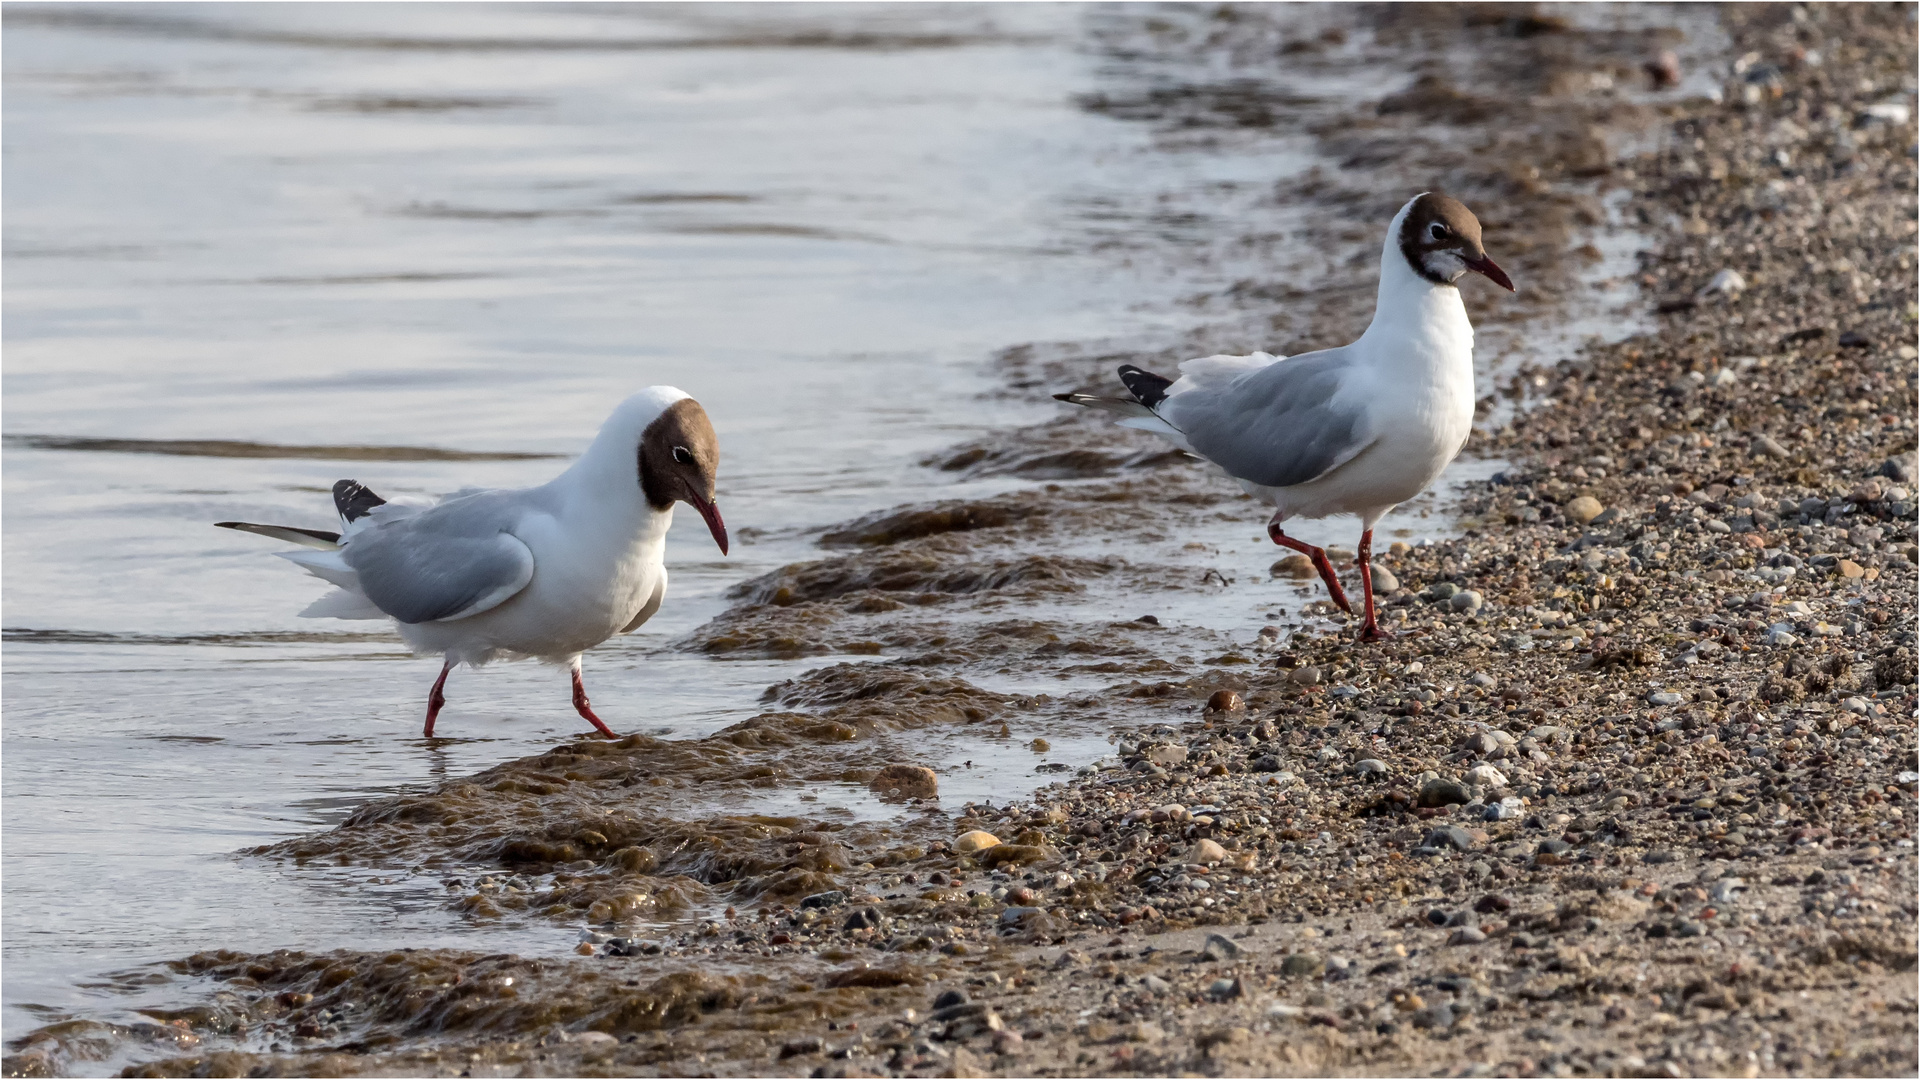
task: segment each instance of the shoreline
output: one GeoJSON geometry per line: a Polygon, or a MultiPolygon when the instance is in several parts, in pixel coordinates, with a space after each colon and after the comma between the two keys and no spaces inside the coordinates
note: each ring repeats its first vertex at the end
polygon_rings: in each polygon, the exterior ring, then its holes
{"type": "MultiPolygon", "coordinates": [[[[1743,67],[1725,104],[1666,105],[1671,148],[1612,163],[1578,139],[1555,161],[1625,183],[1660,240],[1641,264],[1655,328],[1552,370],[1525,370],[1505,393],[1535,399],[1510,426],[1469,446],[1513,461],[1497,483],[1466,485],[1462,536],[1391,553],[1393,642],[1359,647],[1343,623],[1312,612],[1292,638],[1248,641],[1190,626],[1079,622],[1048,607],[1095,588],[1210,594],[1197,565],[1129,554],[1036,554],[1070,539],[1180,536],[1185,525],[1248,517],[1246,502],[1129,436],[1070,417],[949,455],[942,467],[1038,478],[1037,488],[968,504],[877,513],[840,529],[846,550],[742,586],[742,602],[687,645],[737,656],[886,652],[899,660],[822,667],[768,691],[773,712],[705,740],[574,744],[424,794],[372,802],[340,828],[255,854],[284,858],[495,862],[499,881],[448,887],[499,917],[662,916],[741,897],[732,916],[646,937],[590,933],[578,961],[459,954],[200,954],[176,967],[226,988],[145,1031],[41,1030],[10,1046],[9,1076],[82,1066],[87,1039],[174,1047],[132,1075],[622,1073],[847,1075],[1441,1073],[1664,1075],[1913,1072],[1914,1008],[1913,692],[1913,123],[1875,116],[1912,53],[1913,25],[1898,9],[1723,9],[1743,67]],[[1007,806],[948,808],[857,824],[673,816],[673,791],[699,787],[718,800],[793,778],[865,780],[934,723],[1028,732],[1106,725],[1122,732],[1118,759],[1007,806]],[[974,682],[996,672],[1072,674],[1079,689],[1055,695],[988,692],[974,682]],[[1817,273],[1768,258],[1812,224],[1838,243],[1817,273]],[[264,1032],[285,1039],[282,1052],[195,1049],[264,1032]],[[1828,402],[1815,423],[1789,423],[1787,401],[1828,402]],[[1742,291],[1701,292],[1723,268],[1742,275],[1742,291]]],[[[1327,345],[1372,305],[1369,289],[1245,297],[1211,334],[1228,348],[1288,310],[1327,345]]],[[[1478,131],[1511,114],[1439,80],[1381,115],[1478,131]]],[[[1113,364],[1098,345],[1004,355],[1009,381],[1064,388],[1113,364]]],[[[1541,56],[1526,43],[1606,45],[1550,21],[1479,29],[1506,75],[1541,56]]],[[[1526,238],[1493,229],[1549,287],[1575,233],[1555,227],[1526,238]]],[[[1205,129],[1222,100],[1198,93],[1161,100],[1171,130],[1205,129]]],[[[1336,189],[1324,242],[1372,256],[1378,242],[1335,241],[1370,205],[1336,189]]],[[[1198,356],[1216,344],[1185,339],[1166,351],[1198,356]]],[[[1383,35],[1435,33],[1392,17],[1383,35]]]]}

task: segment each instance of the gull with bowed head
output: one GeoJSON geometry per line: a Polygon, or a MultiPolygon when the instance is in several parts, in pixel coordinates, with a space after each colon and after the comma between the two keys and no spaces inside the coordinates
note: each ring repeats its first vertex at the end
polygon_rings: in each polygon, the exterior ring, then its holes
{"type": "Polygon", "coordinates": [[[699,402],[675,388],[656,385],[622,401],[583,455],[553,481],[518,490],[464,490],[434,502],[386,501],[354,480],[340,480],[332,490],[342,529],[336,532],[238,522],[216,524],[300,544],[304,550],[277,553],[337,587],[301,612],[302,616],[392,621],[414,652],[442,656],[444,666],[429,695],[424,735],[432,738],[449,671],[462,662],[476,667],[496,659],[534,658],[571,669],[574,707],[605,736],[615,735],[590,707],[581,675],[581,653],[617,634],[633,632],[660,608],[668,582],[662,554],[675,502],[685,502],[701,515],[723,555],[729,539],[714,497],[719,452],[713,427],[699,402]]]}

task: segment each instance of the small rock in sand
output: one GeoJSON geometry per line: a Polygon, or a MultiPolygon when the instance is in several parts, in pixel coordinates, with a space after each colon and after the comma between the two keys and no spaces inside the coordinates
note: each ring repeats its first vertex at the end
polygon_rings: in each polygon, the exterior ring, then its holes
{"type": "Polygon", "coordinates": [[[1591,496],[1584,495],[1575,498],[1566,504],[1563,510],[1568,519],[1584,526],[1602,513],[1604,507],[1598,500],[1591,496]]]}
{"type": "Polygon", "coordinates": [[[958,853],[969,854],[985,850],[1001,843],[998,837],[983,830],[972,830],[958,836],[953,843],[953,850],[958,853]]]}
{"type": "Polygon", "coordinates": [[[1203,838],[1196,842],[1188,855],[1188,860],[1193,863],[1203,865],[1212,865],[1226,860],[1228,854],[1223,847],[1215,841],[1203,838]]]}

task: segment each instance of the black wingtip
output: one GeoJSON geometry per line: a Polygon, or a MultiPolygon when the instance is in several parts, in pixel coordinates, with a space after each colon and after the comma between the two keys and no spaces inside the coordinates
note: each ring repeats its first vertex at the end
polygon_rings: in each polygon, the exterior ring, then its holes
{"type": "Polygon", "coordinates": [[[1119,377],[1135,400],[1150,409],[1154,408],[1168,396],[1166,389],[1172,385],[1172,380],[1128,364],[1118,367],[1119,377]]]}
{"type": "Polygon", "coordinates": [[[352,479],[342,479],[333,486],[333,496],[337,510],[344,522],[350,523],[365,515],[372,509],[387,502],[369,489],[352,479]]]}
{"type": "Polygon", "coordinates": [[[1074,403],[1075,394],[1069,392],[1067,393],[1057,393],[1051,396],[1056,400],[1070,403],[1074,403]]]}

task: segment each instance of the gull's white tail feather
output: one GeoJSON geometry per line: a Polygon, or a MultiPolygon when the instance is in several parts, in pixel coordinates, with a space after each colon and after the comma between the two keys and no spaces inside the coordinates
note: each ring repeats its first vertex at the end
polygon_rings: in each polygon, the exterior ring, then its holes
{"type": "Polygon", "coordinates": [[[343,589],[358,591],[359,583],[357,572],[343,560],[339,552],[335,550],[323,552],[303,551],[285,551],[272,553],[301,566],[311,574],[343,589]]]}
{"type": "Polygon", "coordinates": [[[298,613],[301,618],[333,618],[351,620],[383,620],[389,617],[360,592],[346,588],[335,588],[298,613]]]}

